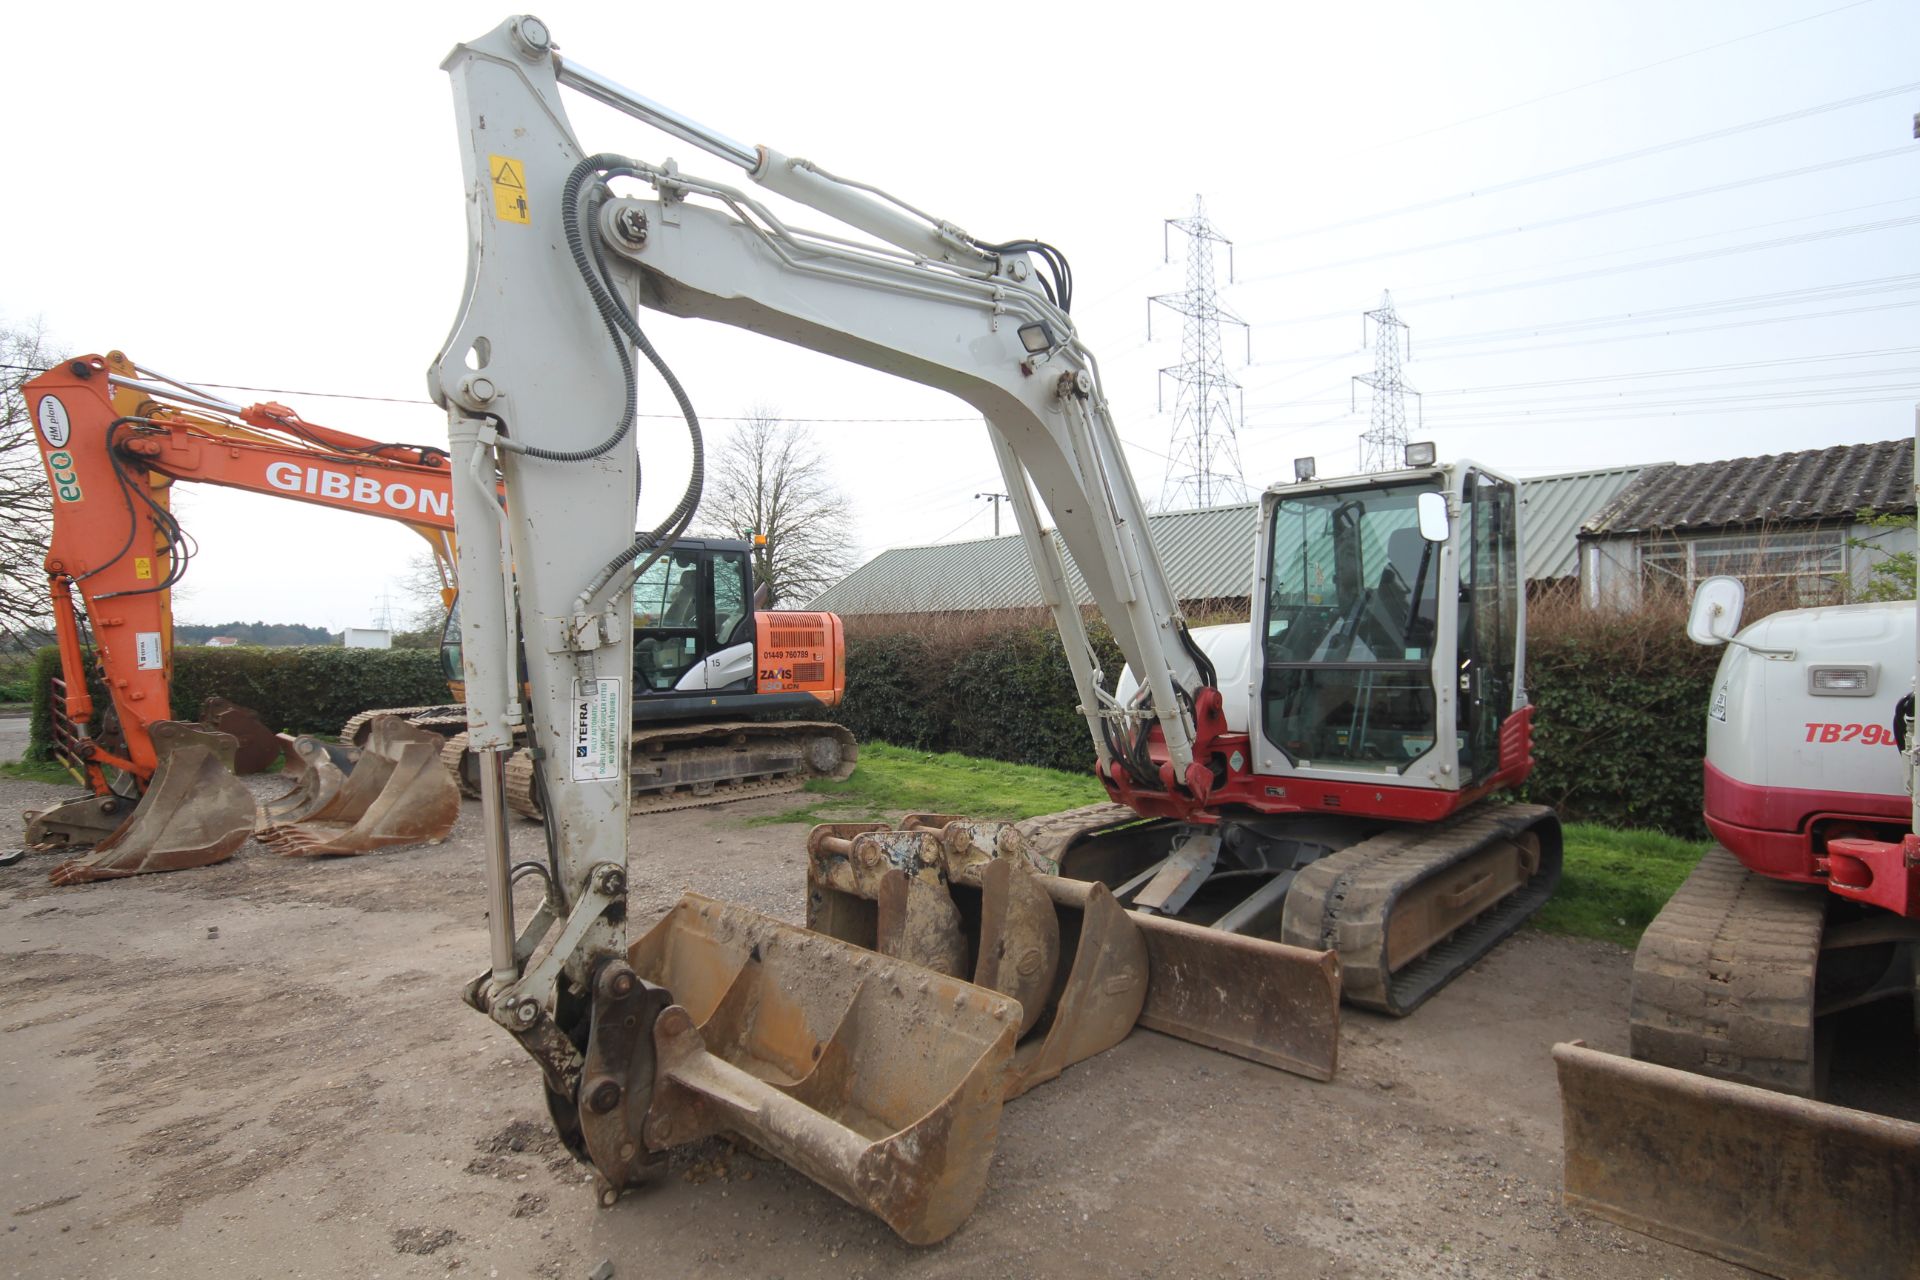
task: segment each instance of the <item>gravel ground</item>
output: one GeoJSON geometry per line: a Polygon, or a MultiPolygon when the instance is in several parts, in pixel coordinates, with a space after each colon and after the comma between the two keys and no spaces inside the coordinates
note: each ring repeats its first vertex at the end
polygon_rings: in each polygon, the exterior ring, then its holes
{"type": "MultiPolygon", "coordinates": [[[[1403,1022],[1346,1011],[1339,1078],[1318,1085],[1145,1031],[1008,1106],[987,1191],[969,1223],[942,1245],[916,1250],[790,1170],[713,1142],[677,1151],[665,1176],[604,1210],[546,1127],[538,1072],[503,1033],[459,1003],[458,988],[485,965],[477,806],[444,845],[331,861],[284,860],[252,842],[224,866],[69,889],[47,886],[45,855],[0,873],[0,1078],[8,1113],[0,1271],[20,1276],[527,1276],[583,1280],[607,1259],[615,1277],[1135,1276],[1726,1277],[1748,1274],[1559,1208],[1559,1114],[1548,1046],[1563,1038],[1623,1050],[1629,956],[1615,947],[1524,933],[1403,1022]]],[[[794,808],[791,796],[636,819],[631,914],[645,924],[691,888],[797,921],[803,902],[802,826],[745,827],[741,819],[794,808]]],[[[0,778],[0,807],[46,804],[57,789],[0,778]]],[[[521,823],[515,839],[531,855],[540,834],[521,823]]]]}

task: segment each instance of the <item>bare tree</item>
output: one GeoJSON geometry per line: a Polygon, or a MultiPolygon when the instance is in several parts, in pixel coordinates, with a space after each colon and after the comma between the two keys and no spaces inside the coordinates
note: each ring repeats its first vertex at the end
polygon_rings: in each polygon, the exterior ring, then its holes
{"type": "Polygon", "coordinates": [[[776,601],[799,606],[848,573],[853,561],[851,506],[829,477],[827,465],[803,427],[781,421],[777,409],[756,405],[709,458],[701,509],[701,527],[718,536],[766,539],[752,554],[756,586],[769,586],[776,601]]]}
{"type": "Polygon", "coordinates": [[[51,494],[23,384],[48,364],[51,357],[40,323],[21,326],[0,326],[0,650],[12,650],[46,642],[51,624],[44,563],[51,534],[51,494]]]}

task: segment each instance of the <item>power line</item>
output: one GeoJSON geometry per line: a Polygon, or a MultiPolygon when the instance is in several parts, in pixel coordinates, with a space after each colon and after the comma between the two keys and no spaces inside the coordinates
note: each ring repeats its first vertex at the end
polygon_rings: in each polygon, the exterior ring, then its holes
{"type": "Polygon", "coordinates": [[[1446,206],[1583,173],[1703,143],[1718,140],[1904,94],[1920,89],[1920,82],[1911,82],[1799,109],[1544,172],[1513,179],[1392,209],[1385,210],[1257,241],[1256,245],[1274,244],[1446,206]]]}
{"type": "Polygon", "coordinates": [[[1541,220],[1526,225],[1489,230],[1447,240],[1406,247],[1364,256],[1254,276],[1247,283],[1255,283],[1360,265],[1411,254],[1445,250],[1517,234],[1543,230],[1595,218],[1636,211],[1683,200],[1691,199],[1897,156],[1916,154],[1910,145],[1903,146],[1815,163],[1699,188],[1541,220]]]}
{"type": "Polygon", "coordinates": [[[1569,342],[1541,344],[1481,351],[1463,351],[1423,357],[1427,363],[1464,359],[1484,358],[1631,341],[1637,341],[1776,324],[1824,319],[1920,306],[1920,299],[1861,307],[1723,322],[1713,324],[1646,332],[1577,339],[1569,342]]]}
{"type": "Polygon", "coordinates": [[[1660,308],[1496,330],[1485,330],[1429,340],[1426,346],[1442,348],[1537,336],[1549,336],[1586,329],[1648,323],[1671,318],[1696,318],[1725,311],[1791,305],[1803,302],[1832,301],[1887,292],[1898,292],[1920,287],[1920,273],[1910,273],[1705,301],[1660,308]]]}
{"type": "Polygon", "coordinates": [[[1364,149],[1370,151],[1398,145],[1524,108],[1640,73],[1836,14],[1871,2],[1871,0],[1852,0],[1845,4],[1770,27],[1560,89],[1554,90],[1539,96],[1433,127],[1364,149]]]}
{"type": "MultiPolygon", "coordinates": [[[[1441,295],[1431,295],[1412,300],[1408,305],[1440,305],[1483,296],[1546,286],[1634,271],[1685,264],[1690,262],[1896,228],[1920,223],[1920,214],[1886,219],[1730,246],[1695,251],[1691,253],[1635,262],[1441,295]]],[[[1351,312],[1332,311],[1314,315],[1256,322],[1267,328],[1291,327],[1341,318],[1351,312]]]]}

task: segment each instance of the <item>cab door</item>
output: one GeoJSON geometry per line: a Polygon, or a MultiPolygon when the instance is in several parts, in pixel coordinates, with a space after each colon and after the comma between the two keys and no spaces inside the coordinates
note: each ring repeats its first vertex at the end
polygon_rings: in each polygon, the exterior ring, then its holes
{"type": "Polygon", "coordinates": [[[1461,777],[1470,785],[1483,781],[1498,770],[1500,730],[1507,716],[1515,709],[1522,649],[1517,486],[1507,479],[1477,469],[1466,471],[1461,480],[1460,508],[1462,525],[1459,574],[1457,742],[1461,777]]]}

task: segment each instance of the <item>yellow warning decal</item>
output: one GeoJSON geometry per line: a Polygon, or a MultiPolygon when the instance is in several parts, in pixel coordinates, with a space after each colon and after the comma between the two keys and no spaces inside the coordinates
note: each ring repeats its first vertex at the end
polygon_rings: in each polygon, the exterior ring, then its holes
{"type": "Polygon", "coordinates": [[[523,162],[509,157],[489,155],[489,165],[496,217],[500,220],[530,225],[530,209],[523,162]]]}
{"type": "Polygon", "coordinates": [[[134,557],[134,572],[137,580],[145,581],[152,579],[152,563],[150,558],[144,557],[134,557]]]}

